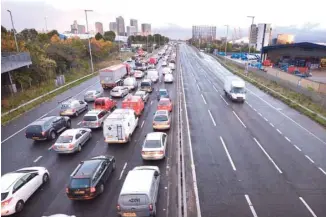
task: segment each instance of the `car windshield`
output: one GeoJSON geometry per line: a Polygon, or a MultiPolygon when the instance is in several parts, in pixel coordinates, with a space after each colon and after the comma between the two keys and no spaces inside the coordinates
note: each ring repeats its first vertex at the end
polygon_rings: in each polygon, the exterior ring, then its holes
{"type": "Polygon", "coordinates": [[[232,89],[232,93],[244,93],[245,92],[244,88],[241,88],[235,87],[232,89]]]}
{"type": "Polygon", "coordinates": [[[160,90],[159,93],[161,95],[167,95],[167,91],[163,90],[160,90]]]}
{"type": "Polygon", "coordinates": [[[58,137],[58,138],[56,142],[57,143],[71,143],[73,140],[73,136],[62,136],[58,137]]]}
{"type": "Polygon", "coordinates": [[[28,126],[28,127],[26,131],[26,133],[38,133],[42,132],[42,126],[40,125],[32,125],[28,126]]]}
{"type": "Polygon", "coordinates": [[[93,91],[89,91],[88,93],[87,91],[85,95],[90,96],[94,95],[96,93],[93,91]]]}
{"type": "Polygon", "coordinates": [[[75,178],[71,180],[70,187],[73,188],[88,188],[90,185],[90,179],[82,178],[75,178]]]}
{"type": "Polygon", "coordinates": [[[10,192],[3,192],[5,193],[1,193],[1,201],[5,200],[7,197],[9,193],[10,192]]]}
{"type": "Polygon", "coordinates": [[[160,121],[158,122],[163,121],[168,121],[168,117],[165,115],[156,115],[154,119],[154,121],[160,121]]]}
{"type": "Polygon", "coordinates": [[[150,83],[146,82],[142,82],[141,85],[141,87],[146,87],[150,86],[150,83]]]}
{"type": "Polygon", "coordinates": [[[161,147],[161,143],[160,140],[146,140],[143,147],[146,148],[159,148],[161,147]]]}
{"type": "Polygon", "coordinates": [[[141,92],[137,92],[136,91],[135,96],[143,96],[145,94],[141,92]]]}
{"type": "Polygon", "coordinates": [[[97,116],[93,116],[92,114],[92,116],[88,115],[86,116],[84,116],[83,121],[96,121],[97,120],[97,116]]]}
{"type": "Polygon", "coordinates": [[[159,101],[158,105],[163,105],[164,106],[169,105],[169,101],[165,100],[160,100],[162,101],[159,101]]]}
{"type": "Polygon", "coordinates": [[[121,89],[117,89],[115,88],[110,91],[115,92],[119,92],[120,90],[121,89]]]}

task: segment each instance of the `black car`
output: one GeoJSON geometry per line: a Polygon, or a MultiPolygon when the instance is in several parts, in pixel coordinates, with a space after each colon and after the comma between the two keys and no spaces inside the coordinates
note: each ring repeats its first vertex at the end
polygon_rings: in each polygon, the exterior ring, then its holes
{"type": "Polygon", "coordinates": [[[28,126],[25,133],[26,137],[26,138],[36,140],[54,140],[58,134],[66,129],[71,128],[71,121],[69,117],[63,116],[51,116],[49,117],[45,117],[34,122],[28,126]]]}
{"type": "Polygon", "coordinates": [[[66,189],[66,193],[69,199],[74,200],[83,200],[92,199],[104,192],[104,186],[112,172],[114,171],[116,166],[115,159],[113,156],[99,156],[89,159],[91,160],[82,161],[73,172],[70,176],[70,180],[68,185],[66,189]]]}

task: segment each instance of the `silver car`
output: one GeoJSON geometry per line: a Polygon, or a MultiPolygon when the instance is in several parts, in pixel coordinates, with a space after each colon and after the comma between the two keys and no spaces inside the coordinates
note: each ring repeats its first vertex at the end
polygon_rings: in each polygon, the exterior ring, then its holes
{"type": "Polygon", "coordinates": [[[85,101],[74,99],[69,99],[61,104],[60,115],[65,116],[76,116],[76,117],[81,113],[88,110],[88,105],[85,101]]]}
{"type": "Polygon", "coordinates": [[[97,128],[101,128],[103,127],[103,123],[105,119],[109,116],[110,112],[109,112],[105,110],[91,110],[85,115],[82,122],[82,126],[84,127],[93,129],[97,128]]]}
{"type": "Polygon", "coordinates": [[[138,96],[140,96],[146,104],[147,100],[148,102],[149,97],[149,93],[148,93],[145,91],[138,91],[133,95],[138,96]]]}
{"type": "Polygon", "coordinates": [[[129,89],[128,87],[120,86],[116,86],[118,87],[114,87],[110,92],[110,95],[113,97],[123,97],[129,94],[129,89]]]}
{"type": "Polygon", "coordinates": [[[65,154],[77,152],[77,151],[80,152],[82,148],[86,143],[92,137],[91,130],[92,129],[84,128],[79,128],[75,129],[70,129],[65,131],[60,135],[55,143],[52,148],[55,151],[60,154],[65,154]]]}
{"type": "Polygon", "coordinates": [[[91,90],[87,91],[84,95],[84,101],[89,102],[95,101],[95,100],[103,95],[103,90],[91,90]]]}

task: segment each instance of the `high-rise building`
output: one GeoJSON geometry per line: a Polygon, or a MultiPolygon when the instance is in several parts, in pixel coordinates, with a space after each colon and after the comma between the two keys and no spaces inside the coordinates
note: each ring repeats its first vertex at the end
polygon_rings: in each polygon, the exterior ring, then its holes
{"type": "Polygon", "coordinates": [[[132,35],[136,35],[137,31],[136,33],[136,27],[134,26],[127,26],[127,35],[128,37],[132,35]]]}
{"type": "Polygon", "coordinates": [[[85,25],[78,25],[77,21],[75,20],[73,24],[71,26],[71,33],[76,34],[85,34],[86,32],[86,30],[85,25]]]}
{"type": "Polygon", "coordinates": [[[272,32],[271,24],[258,24],[257,31],[257,37],[256,50],[260,51],[262,48],[263,47],[268,46],[270,44],[271,36],[271,30],[272,32]]]}
{"type": "Polygon", "coordinates": [[[95,32],[98,33],[102,34],[103,36],[103,24],[100,22],[96,22],[95,25],[95,32]]]}
{"type": "Polygon", "coordinates": [[[250,46],[254,46],[255,47],[257,43],[257,39],[258,29],[256,24],[252,24],[250,27],[249,34],[249,38],[250,36],[249,40],[250,46]]]}
{"type": "Polygon", "coordinates": [[[117,31],[118,35],[123,36],[125,36],[125,27],[124,18],[121,16],[120,16],[116,18],[117,27],[117,31]]]}
{"type": "Polygon", "coordinates": [[[216,27],[214,26],[192,26],[192,38],[194,39],[198,39],[208,41],[212,41],[216,39],[216,27]]]}
{"type": "Polygon", "coordinates": [[[109,26],[109,30],[115,32],[117,35],[117,23],[115,22],[110,22],[109,26]]]}
{"type": "Polygon", "coordinates": [[[151,24],[144,23],[142,24],[141,25],[141,29],[144,36],[150,35],[151,33],[151,24]]]}
{"type": "Polygon", "coordinates": [[[78,25],[78,34],[85,34],[86,33],[86,29],[85,25],[78,25]]]}
{"type": "Polygon", "coordinates": [[[278,33],[277,38],[276,44],[290,44],[294,43],[294,35],[288,34],[279,34],[278,33]]]}
{"type": "Polygon", "coordinates": [[[135,19],[130,19],[130,26],[134,26],[136,31],[137,33],[138,31],[138,21],[135,19]]]}

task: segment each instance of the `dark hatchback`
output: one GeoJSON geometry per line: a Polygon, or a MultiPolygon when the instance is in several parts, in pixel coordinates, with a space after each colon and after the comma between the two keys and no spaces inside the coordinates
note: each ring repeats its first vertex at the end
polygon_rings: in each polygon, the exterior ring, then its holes
{"type": "Polygon", "coordinates": [[[69,117],[63,116],[51,116],[49,117],[45,117],[41,119],[34,122],[28,126],[25,132],[25,134],[26,138],[36,140],[46,140],[51,139],[49,140],[54,140],[59,133],[66,129],[71,128],[71,121],[69,117]]]}
{"type": "Polygon", "coordinates": [[[91,160],[82,161],[73,172],[70,177],[69,183],[66,189],[66,193],[69,199],[74,200],[85,200],[92,199],[104,192],[104,186],[111,174],[115,169],[116,165],[114,156],[98,156],[90,159],[91,160]]]}

